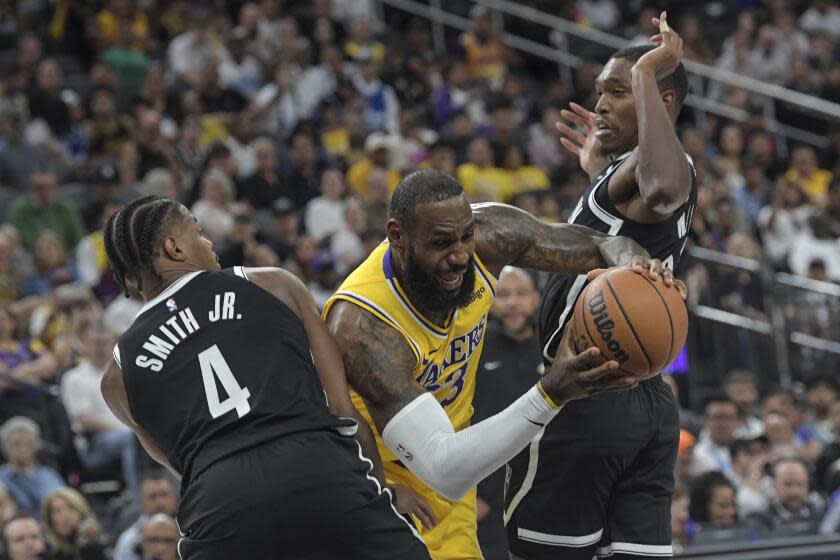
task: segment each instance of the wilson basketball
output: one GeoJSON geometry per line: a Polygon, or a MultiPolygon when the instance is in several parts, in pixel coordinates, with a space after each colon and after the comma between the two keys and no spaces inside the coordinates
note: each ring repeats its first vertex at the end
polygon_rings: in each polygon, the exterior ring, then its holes
{"type": "Polygon", "coordinates": [[[646,379],[660,372],[675,359],[685,343],[687,333],[688,319],[686,307],[677,289],[666,285],[661,278],[655,281],[646,274],[640,274],[624,267],[616,267],[605,272],[588,285],[577,301],[572,322],[574,342],[577,348],[581,350],[590,346],[597,346],[607,359],[618,361],[621,369],[636,374],[641,379],[646,379]]]}

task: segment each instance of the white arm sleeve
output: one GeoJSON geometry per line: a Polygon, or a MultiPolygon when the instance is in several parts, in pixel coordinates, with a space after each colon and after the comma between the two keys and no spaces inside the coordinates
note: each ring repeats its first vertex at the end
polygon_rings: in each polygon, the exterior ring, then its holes
{"type": "Polygon", "coordinates": [[[449,418],[432,394],[428,393],[419,396],[397,413],[388,423],[382,432],[383,440],[390,450],[400,457],[404,465],[435,491],[451,500],[459,499],[475,485],[513,457],[560,411],[549,405],[535,386],[503,411],[456,433],[449,418]]]}

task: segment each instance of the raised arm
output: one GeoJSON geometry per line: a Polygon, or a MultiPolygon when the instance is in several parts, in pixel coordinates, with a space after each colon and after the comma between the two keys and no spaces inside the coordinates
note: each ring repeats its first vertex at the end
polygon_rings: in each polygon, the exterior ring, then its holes
{"type": "Polygon", "coordinates": [[[631,239],[619,236],[609,236],[586,227],[572,224],[549,224],[520,209],[503,204],[487,203],[474,205],[473,210],[477,225],[476,252],[492,273],[497,276],[503,267],[508,265],[560,273],[585,273],[593,269],[628,264],[635,257],[639,257],[643,265],[649,258],[647,251],[631,239]]]}
{"type": "MultiPolygon", "coordinates": [[[[637,164],[635,168],[635,180],[641,197],[648,209],[662,215],[669,215],[687,200],[691,186],[690,167],[656,80],[671,74],[678,66],[682,57],[682,40],[672,29],[662,32],[652,40],[659,46],[641,57],[631,69],[631,82],[637,114],[638,130],[637,164]]],[[[659,20],[655,18],[654,22],[659,25],[659,20]]],[[[663,12],[662,22],[666,18],[663,12]]]]}

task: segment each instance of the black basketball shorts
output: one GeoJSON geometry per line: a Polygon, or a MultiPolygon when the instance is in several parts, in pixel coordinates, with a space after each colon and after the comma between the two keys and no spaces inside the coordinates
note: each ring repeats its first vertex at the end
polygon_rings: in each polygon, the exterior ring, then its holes
{"type": "Polygon", "coordinates": [[[196,476],[185,491],[177,518],[183,537],[179,543],[179,552],[183,560],[281,559],[300,560],[372,560],[402,558],[413,560],[431,560],[428,551],[413,527],[392,506],[390,493],[380,491],[378,483],[367,474],[371,464],[361,458],[361,450],[354,439],[326,431],[317,431],[287,436],[218,461],[196,476]]]}
{"type": "Polygon", "coordinates": [[[528,560],[552,559],[591,560],[593,556],[668,557],[672,555],[670,509],[674,483],[673,473],[679,441],[679,419],[677,403],[670,389],[659,375],[629,391],[604,393],[591,398],[571,402],[508,465],[505,498],[505,517],[511,553],[528,560]]]}

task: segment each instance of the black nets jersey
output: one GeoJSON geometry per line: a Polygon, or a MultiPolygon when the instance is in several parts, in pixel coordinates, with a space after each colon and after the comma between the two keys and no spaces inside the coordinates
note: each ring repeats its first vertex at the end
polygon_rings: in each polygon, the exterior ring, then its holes
{"type": "Polygon", "coordinates": [[[222,271],[193,272],[180,278],[142,308],[131,327],[120,338],[113,354],[122,372],[133,419],[162,450],[170,462],[183,476],[183,485],[217,460],[293,433],[331,429],[350,436],[355,430],[355,421],[335,417],[329,412],[326,396],[319,381],[301,319],[273,295],[249,281],[242,266],[222,271]]]}
{"type": "MultiPolygon", "coordinates": [[[[685,246],[697,198],[696,173],[690,158],[691,188],[687,201],[666,220],[655,223],[637,223],[621,214],[610,200],[608,192],[608,180],[632,153],[627,152],[613,161],[595,180],[579,201],[568,222],[582,225],[613,236],[619,235],[631,238],[647,250],[652,258],[661,259],[665,267],[675,270],[685,246]]],[[[552,360],[562,337],[562,332],[577,298],[587,283],[585,275],[573,275],[551,274],[543,291],[539,317],[539,329],[544,361],[547,367],[552,360]]]]}

